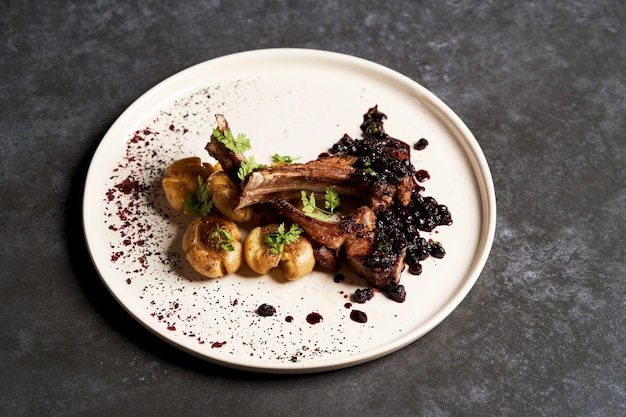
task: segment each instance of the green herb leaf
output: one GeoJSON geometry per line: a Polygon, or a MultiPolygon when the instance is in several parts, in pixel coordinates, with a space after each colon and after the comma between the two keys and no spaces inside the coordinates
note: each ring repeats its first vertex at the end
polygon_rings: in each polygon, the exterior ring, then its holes
{"type": "Polygon", "coordinates": [[[235,138],[230,130],[225,130],[223,134],[219,130],[215,129],[213,131],[213,136],[220,142],[224,144],[226,148],[236,153],[243,153],[251,148],[250,141],[245,134],[239,133],[236,138],[235,138]]]}
{"type": "Polygon", "coordinates": [[[189,193],[184,200],[184,211],[194,216],[199,216],[204,217],[208,215],[213,207],[213,203],[208,194],[205,181],[203,180],[201,176],[198,176],[198,190],[194,193],[189,193]]]}
{"type": "Polygon", "coordinates": [[[291,224],[289,231],[285,232],[285,224],[281,223],[275,233],[269,233],[264,236],[264,242],[270,250],[270,253],[276,255],[282,253],[285,245],[289,245],[295,242],[300,236],[302,231],[297,224],[291,224]]]}
{"type": "Polygon", "coordinates": [[[386,242],[379,241],[377,244],[376,249],[386,255],[388,255],[392,252],[394,239],[389,240],[391,241],[384,241],[386,242]]]}
{"type": "Polygon", "coordinates": [[[240,167],[237,172],[237,176],[242,182],[254,169],[264,167],[256,162],[254,156],[250,156],[241,163],[240,167]]]}
{"type": "Polygon", "coordinates": [[[215,245],[215,249],[218,250],[222,249],[229,251],[234,251],[234,247],[232,242],[233,240],[232,236],[225,228],[220,226],[221,225],[216,225],[216,230],[207,237],[210,239],[217,239],[215,245]]]}
{"type": "Polygon", "coordinates": [[[375,177],[379,175],[379,173],[372,168],[372,161],[368,158],[366,158],[362,165],[364,167],[359,169],[355,172],[358,174],[368,174],[366,175],[371,176],[375,177]]]}
{"type": "Polygon", "coordinates": [[[301,200],[303,204],[303,208],[302,210],[307,216],[315,218],[319,220],[327,221],[333,214],[340,204],[339,195],[334,187],[326,187],[325,196],[325,209],[318,207],[317,208],[315,196],[313,192],[308,196],[305,191],[301,191],[301,200]]]}
{"type": "Polygon", "coordinates": [[[316,203],[315,196],[313,192],[307,197],[306,191],[301,191],[301,200],[303,204],[303,210],[302,208],[303,213],[310,217],[325,221],[329,218],[325,215],[317,209],[316,203]]]}
{"type": "Polygon", "coordinates": [[[272,159],[275,164],[276,163],[284,163],[291,164],[296,160],[301,158],[298,157],[294,158],[290,156],[286,155],[273,154],[272,159]]]}
{"type": "MultiPolygon", "coordinates": [[[[230,130],[225,130],[222,134],[219,130],[215,129],[213,131],[213,135],[219,142],[223,143],[226,148],[234,153],[241,154],[251,149],[250,140],[245,134],[239,133],[236,138],[235,138],[230,130]]],[[[251,157],[244,158],[237,172],[237,176],[242,181],[256,168],[261,168],[264,166],[255,162],[254,156],[249,156],[251,157]]]]}
{"type": "Polygon", "coordinates": [[[325,191],[325,207],[326,211],[333,215],[336,209],[340,206],[340,202],[339,195],[335,188],[330,185],[325,191]]]}

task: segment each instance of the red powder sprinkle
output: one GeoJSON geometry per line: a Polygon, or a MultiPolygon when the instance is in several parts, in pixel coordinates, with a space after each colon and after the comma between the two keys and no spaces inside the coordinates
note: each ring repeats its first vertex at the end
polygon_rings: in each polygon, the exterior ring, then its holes
{"type": "Polygon", "coordinates": [[[120,183],[114,186],[124,194],[132,194],[137,198],[139,194],[144,191],[144,186],[136,180],[130,176],[125,179],[120,183]]]}

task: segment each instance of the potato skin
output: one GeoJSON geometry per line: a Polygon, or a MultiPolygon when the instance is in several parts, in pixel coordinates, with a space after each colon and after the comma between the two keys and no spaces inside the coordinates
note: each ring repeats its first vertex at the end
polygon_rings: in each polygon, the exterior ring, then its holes
{"type": "Polygon", "coordinates": [[[281,256],[280,266],[284,276],[288,280],[296,280],[310,273],[313,269],[316,262],[312,245],[308,239],[301,235],[298,240],[291,244],[286,246],[281,256]]]}
{"type": "Polygon", "coordinates": [[[243,247],[241,243],[241,234],[237,226],[231,221],[221,216],[213,215],[202,218],[200,217],[195,217],[187,229],[184,235],[182,244],[187,260],[194,269],[202,275],[209,278],[218,278],[236,272],[241,265],[243,247]],[[233,251],[229,251],[223,248],[216,248],[217,238],[211,238],[209,237],[218,227],[225,229],[232,237],[232,241],[233,251]]]}
{"type": "Polygon", "coordinates": [[[309,240],[305,237],[301,235],[296,241],[289,245],[285,245],[281,254],[272,254],[264,241],[266,235],[277,231],[279,224],[271,224],[269,225],[256,227],[250,231],[244,243],[244,258],[251,269],[260,274],[266,274],[279,265],[286,280],[295,280],[309,274],[313,269],[315,265],[315,260],[313,248],[309,240]]]}
{"type": "Polygon", "coordinates": [[[244,243],[244,247],[243,251],[245,260],[249,267],[257,273],[264,275],[268,273],[274,268],[278,266],[281,257],[280,254],[271,254],[270,249],[264,244],[264,236],[269,233],[275,232],[277,227],[273,225],[266,226],[260,226],[253,229],[249,232],[244,243]]]}
{"type": "Polygon", "coordinates": [[[184,201],[188,194],[196,193],[198,186],[198,175],[205,180],[214,172],[214,168],[208,163],[203,163],[199,157],[190,157],[178,160],[172,163],[167,170],[167,174],[162,181],[162,187],[165,193],[167,200],[171,207],[180,212],[189,215],[191,214],[184,211],[184,201]]]}
{"type": "Polygon", "coordinates": [[[236,202],[240,195],[241,191],[238,185],[234,183],[226,173],[220,170],[213,173],[207,180],[207,191],[212,200],[214,205],[224,216],[233,221],[238,222],[242,222],[249,221],[253,215],[253,211],[252,207],[247,207],[242,209],[234,210],[236,202]]]}

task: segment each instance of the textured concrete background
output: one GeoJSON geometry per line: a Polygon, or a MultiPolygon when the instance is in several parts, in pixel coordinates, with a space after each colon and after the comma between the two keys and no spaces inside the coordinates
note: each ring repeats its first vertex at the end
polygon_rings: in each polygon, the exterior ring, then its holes
{"type": "Polygon", "coordinates": [[[0,109],[1,155],[0,348],[0,416],[245,415],[446,416],[473,415],[626,416],[625,220],[626,202],[626,4],[622,1],[392,1],[163,1],[4,1],[0,1],[0,109]],[[129,317],[107,292],[89,260],[81,230],[80,203],[86,167],[100,139],[119,114],[149,87],[191,65],[232,52],[269,47],[303,47],[336,51],[372,60],[397,70],[423,84],[455,110],[475,134],[490,163],[498,197],[497,231],[493,251],[480,280],[457,310],[428,335],[400,351],[376,361],[345,370],[306,376],[267,376],[227,370],[190,357],[159,340],[129,317]]]}

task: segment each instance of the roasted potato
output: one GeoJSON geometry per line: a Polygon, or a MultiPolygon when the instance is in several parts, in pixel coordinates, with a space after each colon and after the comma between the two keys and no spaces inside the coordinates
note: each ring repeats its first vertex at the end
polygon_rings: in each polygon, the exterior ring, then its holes
{"type": "Polygon", "coordinates": [[[209,195],[212,200],[214,205],[224,216],[233,221],[238,222],[242,222],[249,221],[253,215],[253,211],[252,207],[248,207],[236,210],[234,208],[241,191],[238,185],[232,181],[225,172],[220,170],[213,173],[207,180],[207,190],[209,195]]]}
{"type": "Polygon", "coordinates": [[[198,175],[204,180],[214,172],[214,168],[208,163],[203,163],[199,157],[190,157],[175,161],[168,167],[166,176],[162,181],[162,186],[169,204],[173,208],[178,211],[185,213],[184,206],[184,201],[188,194],[196,193],[198,186],[198,175]]]}
{"type": "Polygon", "coordinates": [[[183,236],[183,247],[187,260],[196,271],[208,278],[218,278],[237,271],[241,265],[242,257],[241,233],[235,223],[221,216],[215,215],[203,217],[195,217],[183,236]]]}
{"type": "Polygon", "coordinates": [[[286,280],[296,280],[310,273],[313,269],[315,265],[315,259],[313,249],[309,240],[301,234],[294,242],[284,245],[280,253],[273,253],[265,242],[265,236],[277,232],[279,224],[271,224],[269,225],[256,227],[250,231],[244,243],[244,258],[251,269],[260,274],[266,274],[279,265],[286,280]]]}

